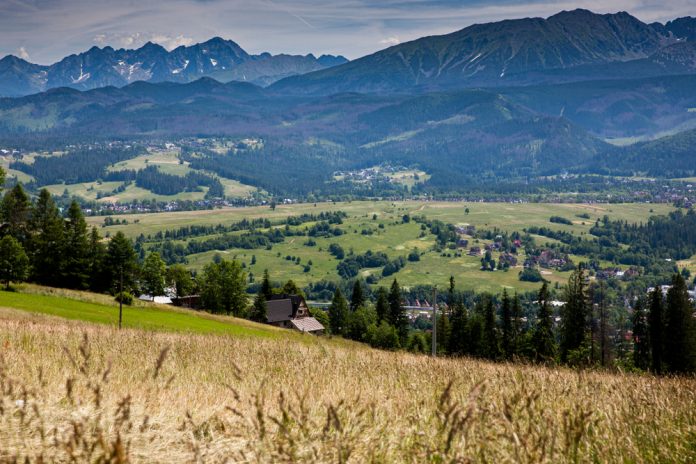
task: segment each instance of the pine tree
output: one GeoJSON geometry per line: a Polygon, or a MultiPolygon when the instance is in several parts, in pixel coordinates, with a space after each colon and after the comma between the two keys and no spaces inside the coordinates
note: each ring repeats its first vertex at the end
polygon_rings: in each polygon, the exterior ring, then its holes
{"type": "Polygon", "coordinates": [[[89,287],[92,291],[101,292],[108,290],[110,284],[107,280],[105,265],[106,257],[106,246],[102,243],[102,239],[96,227],[93,227],[90,234],[89,240],[88,263],[89,287]]]}
{"type": "Polygon", "coordinates": [[[30,236],[28,247],[32,272],[32,280],[43,285],[56,286],[60,284],[60,274],[63,268],[64,246],[64,233],[63,220],[50,193],[46,189],[42,189],[40,193],[29,222],[30,236]]]}
{"type": "Polygon", "coordinates": [[[157,252],[152,252],[148,254],[143,263],[141,274],[141,278],[144,291],[153,297],[162,295],[164,293],[165,285],[166,264],[165,263],[157,252]]]}
{"type": "Polygon", "coordinates": [[[396,279],[393,280],[388,297],[389,307],[389,323],[396,328],[399,335],[401,346],[407,346],[409,324],[407,316],[404,309],[402,307],[402,296],[400,287],[396,279]]]}
{"type": "Polygon", "coordinates": [[[345,329],[346,318],[348,313],[348,305],[339,288],[337,288],[334,293],[332,302],[329,308],[329,315],[331,332],[336,335],[342,335],[345,329]]]}
{"type": "Polygon", "coordinates": [[[63,285],[69,288],[84,289],[88,288],[89,276],[87,272],[89,267],[89,241],[87,231],[87,226],[83,214],[79,205],[75,200],[70,205],[68,212],[68,217],[65,223],[65,259],[63,271],[63,285]]]}
{"type": "Polygon", "coordinates": [[[555,355],[555,342],[552,330],[552,315],[549,303],[549,295],[547,283],[544,282],[538,294],[538,309],[534,331],[532,335],[532,342],[534,353],[534,357],[537,362],[548,362],[552,361],[555,355]]]}
{"type": "Polygon", "coordinates": [[[261,286],[260,293],[262,293],[267,301],[272,297],[272,289],[269,276],[269,273],[267,269],[264,270],[262,285],[261,286]]]}
{"type": "Polygon", "coordinates": [[[453,304],[451,323],[451,328],[448,347],[448,352],[453,355],[463,355],[469,352],[469,336],[467,314],[465,307],[460,301],[453,304]]]}
{"type": "Polygon", "coordinates": [[[522,350],[522,341],[523,333],[522,326],[523,316],[522,309],[519,297],[517,293],[515,293],[512,306],[512,343],[513,357],[521,356],[522,350]]]}
{"type": "Polygon", "coordinates": [[[5,281],[5,288],[9,290],[11,281],[19,282],[25,280],[28,274],[29,260],[24,250],[18,240],[11,236],[5,236],[0,241],[0,281],[5,281]]]}
{"type": "Polygon", "coordinates": [[[482,340],[483,356],[492,360],[498,359],[500,354],[500,350],[496,324],[495,310],[493,301],[490,296],[486,296],[486,301],[484,307],[483,329],[482,336],[482,340]]]}
{"type": "Polygon", "coordinates": [[[389,320],[390,307],[389,306],[388,293],[384,287],[380,287],[377,294],[377,299],[375,307],[377,315],[378,320],[378,324],[385,320],[389,320]]]}
{"type": "Polygon", "coordinates": [[[634,307],[634,312],[632,320],[633,330],[633,359],[635,367],[646,371],[650,365],[650,345],[647,316],[645,310],[645,304],[643,299],[639,297],[634,307]]]}
{"type": "Polygon", "coordinates": [[[665,341],[664,360],[670,372],[680,374],[691,373],[696,370],[696,335],[693,315],[694,309],[689,297],[685,280],[678,272],[673,278],[671,287],[667,294],[665,309],[665,341]]]}
{"type": "Polygon", "coordinates": [[[450,341],[451,335],[451,324],[450,319],[446,311],[443,311],[439,313],[437,320],[437,349],[438,353],[445,353],[449,352],[450,341]]]}
{"type": "Polygon", "coordinates": [[[130,240],[126,238],[122,232],[118,231],[111,239],[107,247],[106,265],[108,273],[108,282],[114,293],[119,292],[121,276],[123,280],[123,291],[132,291],[135,287],[135,278],[138,268],[137,256],[130,240]]]}
{"type": "Polygon", "coordinates": [[[5,224],[5,230],[7,234],[13,237],[23,246],[27,245],[29,237],[29,223],[31,215],[31,202],[20,182],[3,196],[1,208],[2,215],[2,219],[5,224]]]}
{"type": "Polygon", "coordinates": [[[505,359],[512,359],[514,352],[513,348],[514,344],[514,340],[511,302],[506,289],[504,289],[502,297],[501,307],[502,325],[502,346],[505,359]]]}
{"type": "Polygon", "coordinates": [[[561,362],[568,362],[571,354],[577,350],[583,348],[588,338],[587,333],[589,317],[589,303],[588,299],[586,278],[584,270],[581,266],[571,276],[566,287],[565,294],[566,302],[562,310],[561,341],[560,346],[561,362]]]}
{"type": "Polygon", "coordinates": [[[648,319],[649,325],[649,335],[651,351],[651,370],[659,375],[663,370],[664,341],[665,333],[664,323],[665,324],[663,295],[660,287],[656,286],[650,296],[650,303],[648,319]]]}
{"type": "Polygon", "coordinates": [[[352,294],[350,303],[350,307],[351,311],[355,311],[359,308],[365,306],[365,298],[363,294],[362,285],[361,280],[357,278],[353,286],[352,294]]]}
{"type": "Polygon", "coordinates": [[[267,302],[263,293],[259,292],[256,296],[250,314],[250,319],[257,322],[262,323],[267,323],[267,302]]]}

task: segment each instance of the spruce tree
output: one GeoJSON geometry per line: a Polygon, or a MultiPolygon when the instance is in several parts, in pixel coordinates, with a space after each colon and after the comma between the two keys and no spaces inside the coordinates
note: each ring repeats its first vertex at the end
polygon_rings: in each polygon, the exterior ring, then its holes
{"type": "Polygon", "coordinates": [[[534,330],[532,337],[532,343],[534,354],[534,359],[538,362],[548,362],[552,361],[555,355],[555,342],[552,329],[552,314],[549,303],[549,295],[547,283],[544,282],[538,294],[538,308],[534,330]]]}
{"type": "Polygon", "coordinates": [[[265,297],[263,293],[259,292],[256,296],[250,313],[250,319],[257,322],[262,323],[267,323],[267,302],[265,297]]]}
{"type": "Polygon", "coordinates": [[[29,238],[29,223],[31,215],[31,202],[21,183],[17,183],[3,198],[1,207],[2,219],[5,225],[5,233],[15,238],[23,247],[26,246],[29,238]]]}
{"type": "Polygon", "coordinates": [[[355,311],[359,308],[365,306],[365,298],[363,294],[362,284],[360,279],[356,279],[356,280],[353,286],[352,294],[350,303],[350,307],[351,311],[355,311]]]}
{"type": "Polygon", "coordinates": [[[389,320],[390,307],[389,306],[388,293],[384,287],[380,287],[377,294],[377,299],[375,307],[377,315],[378,320],[378,324],[385,320],[389,320]]]}
{"type": "Polygon", "coordinates": [[[512,306],[512,342],[513,358],[522,355],[522,339],[523,335],[522,324],[523,313],[519,297],[517,293],[515,293],[512,306]]]}
{"type": "Polygon", "coordinates": [[[106,260],[106,267],[108,274],[108,281],[111,289],[116,293],[119,291],[121,278],[122,277],[124,291],[133,291],[135,288],[135,279],[138,269],[137,255],[130,240],[126,238],[122,232],[118,231],[111,239],[108,245],[106,260]]]}
{"type": "Polygon", "coordinates": [[[648,319],[649,327],[649,334],[651,353],[651,368],[654,373],[660,374],[663,370],[664,341],[665,333],[664,324],[665,324],[663,295],[661,289],[658,284],[650,295],[650,303],[648,319]]]}
{"type": "Polygon", "coordinates": [[[514,342],[513,326],[511,301],[506,289],[504,289],[502,297],[501,307],[502,325],[502,346],[505,359],[512,359],[514,352],[513,348],[514,342]]]}
{"type": "Polygon", "coordinates": [[[643,299],[639,297],[634,307],[634,312],[632,320],[633,330],[633,356],[634,366],[643,370],[647,370],[650,366],[650,345],[647,316],[645,309],[645,303],[643,299]]]}
{"type": "Polygon", "coordinates": [[[408,337],[409,322],[405,311],[402,307],[402,296],[400,287],[396,279],[393,280],[388,297],[389,307],[389,321],[391,325],[395,327],[399,335],[401,346],[406,346],[408,337]]]}
{"type": "Polygon", "coordinates": [[[439,315],[437,321],[437,349],[438,353],[447,353],[449,350],[451,334],[451,323],[448,315],[446,311],[442,311],[439,315]]]}
{"type": "Polygon", "coordinates": [[[260,291],[264,296],[266,300],[267,301],[271,299],[272,295],[272,289],[269,276],[269,272],[266,268],[264,271],[262,283],[260,291]]]}
{"type": "Polygon", "coordinates": [[[590,304],[588,300],[586,276],[583,268],[579,267],[570,277],[565,292],[565,296],[566,302],[562,310],[560,354],[562,362],[568,362],[571,354],[577,350],[583,348],[588,338],[587,334],[590,304]]]}
{"type": "Polygon", "coordinates": [[[490,296],[486,296],[486,301],[484,305],[484,312],[483,325],[482,340],[483,356],[492,360],[498,359],[500,354],[500,350],[496,324],[495,310],[493,301],[490,296]]]}
{"type": "Polygon", "coordinates": [[[30,234],[27,252],[30,258],[32,273],[32,280],[43,285],[56,286],[60,284],[60,274],[63,268],[65,252],[64,247],[64,234],[63,219],[50,193],[46,189],[42,189],[40,193],[29,222],[30,234]]]}
{"type": "Polygon", "coordinates": [[[9,290],[11,281],[19,282],[24,281],[28,274],[29,260],[21,244],[14,237],[7,235],[0,240],[0,281],[5,282],[5,288],[9,290]]]}
{"type": "Polygon", "coordinates": [[[88,288],[89,278],[88,270],[89,268],[89,241],[87,231],[87,225],[80,207],[76,201],[73,201],[69,207],[67,220],[65,223],[65,258],[63,272],[63,285],[69,288],[84,289],[88,288]]]}
{"type": "Polygon", "coordinates": [[[696,371],[696,336],[693,317],[694,309],[689,297],[685,280],[678,272],[672,279],[672,285],[667,294],[665,309],[665,330],[664,359],[669,372],[681,374],[690,373],[696,371]]]}
{"type": "Polygon", "coordinates": [[[106,246],[102,243],[102,239],[96,227],[93,227],[90,234],[89,240],[88,263],[89,287],[92,291],[99,292],[106,291],[109,287],[108,279],[105,267],[106,253],[106,246]]]}
{"type": "Polygon", "coordinates": [[[348,305],[339,288],[337,288],[334,293],[332,301],[329,310],[329,316],[331,332],[336,335],[340,335],[344,333],[347,315],[348,315],[348,305]]]}
{"type": "Polygon", "coordinates": [[[462,302],[457,302],[452,305],[451,328],[448,347],[448,352],[453,355],[463,355],[469,352],[469,327],[466,309],[462,302]]]}

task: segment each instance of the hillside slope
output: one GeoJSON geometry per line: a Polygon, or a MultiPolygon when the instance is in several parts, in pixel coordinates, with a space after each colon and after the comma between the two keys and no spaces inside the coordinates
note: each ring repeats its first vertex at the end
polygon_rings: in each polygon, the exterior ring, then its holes
{"type": "Polygon", "coordinates": [[[564,463],[589,461],[642,462],[693,461],[696,457],[690,437],[696,425],[696,385],[694,380],[573,371],[529,366],[496,365],[469,359],[433,359],[420,355],[376,351],[352,344],[340,346],[327,339],[304,344],[283,340],[143,331],[72,322],[0,309],[0,337],[4,361],[0,367],[0,461],[34,461],[45,455],[61,461],[165,462],[463,462],[467,461],[564,463]]]}

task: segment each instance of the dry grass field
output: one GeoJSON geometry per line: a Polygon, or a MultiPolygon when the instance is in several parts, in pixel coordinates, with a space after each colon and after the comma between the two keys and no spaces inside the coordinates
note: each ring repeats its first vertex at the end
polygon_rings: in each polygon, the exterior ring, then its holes
{"type": "Polygon", "coordinates": [[[125,330],[4,308],[0,312],[0,462],[353,462],[357,463],[426,462],[694,462],[696,458],[696,379],[658,379],[654,377],[492,364],[473,360],[431,359],[424,356],[377,351],[337,340],[313,339],[308,343],[279,339],[125,330]]]}

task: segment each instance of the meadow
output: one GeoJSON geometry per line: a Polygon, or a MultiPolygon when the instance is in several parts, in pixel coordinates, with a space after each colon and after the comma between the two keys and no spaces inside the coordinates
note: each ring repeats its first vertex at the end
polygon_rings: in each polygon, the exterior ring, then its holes
{"type": "MultiPolygon", "coordinates": [[[[369,250],[386,253],[390,259],[404,257],[415,249],[421,254],[420,261],[408,264],[394,275],[381,278],[381,268],[361,270],[361,277],[375,276],[381,285],[388,285],[394,277],[405,287],[426,284],[446,286],[450,276],[454,275],[459,289],[499,293],[505,288],[521,291],[538,290],[538,284],[519,281],[518,276],[525,254],[520,252],[518,266],[507,271],[480,272],[480,257],[448,251],[444,255],[434,250],[435,236],[422,233],[421,226],[413,221],[404,224],[403,215],[420,216],[458,225],[474,225],[479,230],[491,230],[495,228],[509,232],[520,231],[529,226],[543,226],[580,235],[587,234],[596,220],[604,216],[634,222],[645,221],[653,214],[663,214],[674,209],[668,204],[612,204],[608,205],[562,204],[459,203],[455,202],[378,202],[357,202],[279,205],[273,210],[268,207],[230,208],[202,211],[128,215],[129,224],[104,227],[102,233],[121,231],[133,238],[141,234],[151,234],[184,226],[230,224],[244,219],[263,218],[277,221],[289,216],[328,211],[345,211],[349,217],[339,227],[346,233],[337,237],[315,238],[315,246],[306,246],[307,237],[290,237],[268,249],[228,249],[192,254],[187,257],[189,268],[200,270],[218,254],[223,257],[237,259],[244,263],[247,271],[259,278],[267,268],[273,280],[284,281],[291,279],[301,285],[325,279],[339,280],[336,268],[338,261],[328,251],[329,244],[338,243],[347,253],[350,249],[359,254],[369,250]],[[550,216],[562,216],[572,221],[572,225],[549,223],[550,216]],[[578,217],[589,214],[590,219],[578,217]],[[291,261],[288,257],[301,258],[291,261]]],[[[549,282],[563,284],[570,273],[545,269],[544,276],[549,282]]],[[[92,225],[100,225],[104,218],[87,218],[92,225]]],[[[539,244],[553,241],[543,237],[535,237],[539,244]]],[[[483,247],[485,241],[475,242],[470,244],[483,247]]],[[[203,240],[211,237],[198,237],[189,240],[203,240]]],[[[575,262],[581,261],[582,257],[573,257],[575,262]]],[[[187,245],[183,240],[175,243],[187,245]]],[[[310,223],[298,227],[309,227],[310,223]]]]}
{"type": "Polygon", "coordinates": [[[488,363],[473,359],[449,359],[375,350],[360,345],[328,338],[278,336],[274,338],[219,333],[155,331],[68,320],[54,316],[12,308],[15,302],[4,298],[0,312],[0,462],[333,462],[354,463],[530,462],[553,463],[604,462],[693,462],[696,458],[696,381],[692,378],[666,378],[546,367],[488,363]]]}

